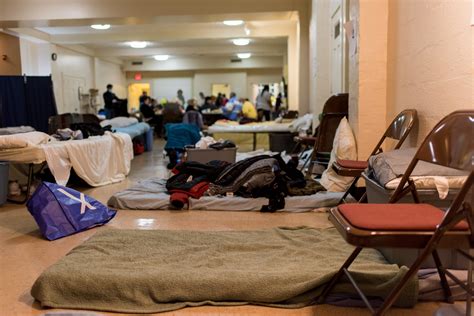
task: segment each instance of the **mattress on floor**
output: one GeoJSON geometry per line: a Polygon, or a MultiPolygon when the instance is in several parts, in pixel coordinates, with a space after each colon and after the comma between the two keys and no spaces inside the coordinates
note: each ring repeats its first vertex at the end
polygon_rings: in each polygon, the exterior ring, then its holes
{"type": "MultiPolygon", "coordinates": [[[[144,180],[125,190],[112,195],[108,201],[109,206],[120,209],[141,210],[170,210],[169,196],[166,189],[166,179],[152,178],[153,179],[144,180]]],[[[268,205],[268,198],[244,198],[235,196],[231,197],[204,196],[199,199],[190,198],[189,203],[189,210],[222,211],[260,211],[263,205],[268,205]]],[[[279,212],[307,212],[322,208],[326,208],[336,206],[344,192],[319,192],[315,194],[307,196],[295,196],[285,198],[286,207],[279,212]]]]}
{"type": "MultiPolygon", "coordinates": [[[[187,306],[214,305],[230,306],[251,304],[289,308],[297,308],[313,304],[323,288],[353,250],[340,236],[336,229],[298,228],[275,228],[270,230],[199,232],[194,231],[134,230],[105,229],[74,249],[66,256],[43,272],[34,284],[30,294],[45,307],[96,310],[129,313],[150,313],[176,310],[187,306]]],[[[387,263],[380,253],[371,249],[364,249],[352,266],[351,270],[361,289],[370,297],[387,295],[394,284],[402,278],[408,269],[387,263]]],[[[412,307],[417,301],[418,283],[415,277],[405,287],[396,303],[397,306],[412,307]]],[[[354,295],[354,288],[347,281],[337,284],[333,293],[346,293],[354,295]]]]}

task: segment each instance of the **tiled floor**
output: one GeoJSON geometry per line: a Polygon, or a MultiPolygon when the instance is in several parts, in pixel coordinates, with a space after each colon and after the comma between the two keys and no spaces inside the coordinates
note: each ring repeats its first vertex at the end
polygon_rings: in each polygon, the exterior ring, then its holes
{"type": "MultiPolygon", "coordinates": [[[[106,226],[87,231],[52,242],[42,239],[35,223],[24,206],[7,204],[0,207],[0,315],[50,315],[58,310],[42,310],[29,294],[31,286],[42,271],[99,230],[112,228],[121,229],[127,228],[144,229],[234,230],[243,230],[284,226],[306,225],[316,227],[330,227],[326,214],[305,213],[291,214],[286,213],[270,214],[253,212],[161,211],[119,211],[118,215],[106,226]],[[153,219],[153,221],[143,221],[139,219],[153,219]]],[[[368,315],[368,310],[360,308],[343,308],[326,305],[321,305],[294,310],[269,308],[252,306],[230,307],[206,307],[189,308],[160,315],[332,315],[368,315]]],[[[103,187],[83,190],[84,192],[105,203],[111,194],[124,189],[136,181],[154,176],[166,176],[167,172],[162,159],[162,143],[156,142],[153,153],[146,153],[135,158],[132,164],[132,171],[128,179],[120,183],[103,187]]],[[[430,315],[443,304],[439,303],[420,303],[413,309],[392,309],[388,315],[430,315]]]]}

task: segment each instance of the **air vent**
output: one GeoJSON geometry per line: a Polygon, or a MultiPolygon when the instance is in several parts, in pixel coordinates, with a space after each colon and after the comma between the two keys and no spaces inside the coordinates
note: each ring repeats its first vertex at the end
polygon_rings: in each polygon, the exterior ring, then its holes
{"type": "Polygon", "coordinates": [[[242,62],[242,59],[238,58],[233,58],[235,59],[231,59],[231,63],[235,63],[242,62]]]}
{"type": "Polygon", "coordinates": [[[143,62],[141,61],[132,61],[132,65],[143,65],[143,62]]]}

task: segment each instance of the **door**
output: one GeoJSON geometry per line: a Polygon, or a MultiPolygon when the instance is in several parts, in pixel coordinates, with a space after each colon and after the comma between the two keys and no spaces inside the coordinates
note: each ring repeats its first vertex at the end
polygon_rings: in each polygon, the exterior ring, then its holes
{"type": "Polygon", "coordinates": [[[128,104],[129,110],[133,110],[134,109],[139,110],[139,99],[143,92],[144,91],[146,91],[149,96],[150,94],[150,84],[148,83],[133,83],[128,86],[128,104]]]}
{"type": "Polygon", "coordinates": [[[80,99],[82,93],[86,93],[85,90],[86,82],[85,78],[67,75],[63,73],[62,76],[63,98],[63,108],[61,113],[79,113],[81,108],[80,99]]]}
{"type": "Polygon", "coordinates": [[[219,93],[224,94],[225,94],[227,98],[229,97],[231,92],[231,88],[229,84],[212,84],[212,94],[213,96],[217,96],[219,93]]]}
{"type": "Polygon", "coordinates": [[[331,4],[331,94],[335,94],[344,92],[343,89],[344,76],[343,71],[344,67],[343,66],[343,11],[342,0],[333,0],[331,4]]]}

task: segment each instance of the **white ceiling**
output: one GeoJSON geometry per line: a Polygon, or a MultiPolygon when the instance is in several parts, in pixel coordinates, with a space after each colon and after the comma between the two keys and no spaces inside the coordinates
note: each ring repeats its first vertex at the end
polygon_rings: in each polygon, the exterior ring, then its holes
{"type": "MultiPolygon", "coordinates": [[[[94,52],[97,56],[118,58],[124,60],[135,60],[139,58],[149,58],[157,54],[167,54],[173,57],[207,57],[220,56],[235,57],[236,53],[248,52],[257,57],[284,56],[287,52],[287,35],[296,27],[295,11],[285,11],[286,1],[278,0],[282,7],[280,11],[270,12],[252,12],[240,13],[231,11],[220,14],[208,14],[196,11],[196,15],[167,15],[145,16],[141,18],[126,17],[124,11],[121,18],[89,18],[92,13],[84,14],[84,18],[80,18],[16,21],[0,21],[0,26],[8,26],[8,30],[24,36],[34,37],[60,45],[80,45],[94,52]],[[247,46],[235,46],[232,42],[233,38],[247,37],[251,39],[251,43],[247,46]],[[146,41],[149,45],[144,49],[132,49],[127,43],[131,41],[146,41]],[[221,22],[228,19],[240,19],[246,21],[242,26],[226,26],[221,22]],[[107,30],[96,30],[91,28],[90,24],[111,24],[111,28],[107,30]]],[[[223,2],[218,3],[223,6],[222,10],[226,10],[223,2]]],[[[35,12],[27,12],[34,16],[35,12]]],[[[189,6],[196,3],[189,2],[189,6]]],[[[58,8],[58,15],[62,13],[58,8]]],[[[212,8],[216,8],[217,2],[212,8]]],[[[238,6],[237,1],[234,10],[238,6]]]]}

